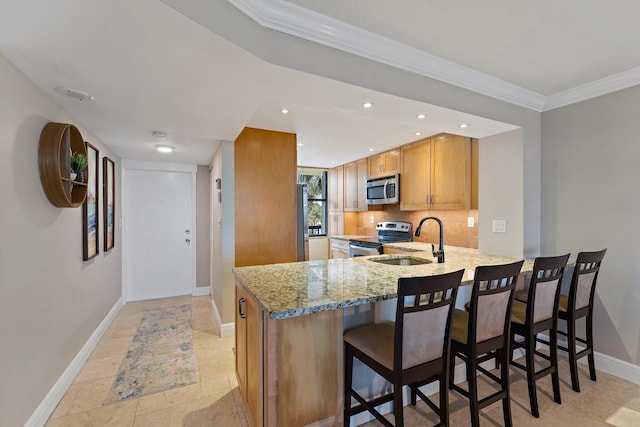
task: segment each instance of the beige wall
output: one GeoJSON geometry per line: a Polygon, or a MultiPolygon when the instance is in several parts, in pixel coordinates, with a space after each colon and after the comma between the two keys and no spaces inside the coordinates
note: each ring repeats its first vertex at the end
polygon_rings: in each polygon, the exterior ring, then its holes
{"type": "Polygon", "coordinates": [[[523,173],[522,175],[523,161],[522,129],[512,131],[479,140],[479,249],[481,253],[509,256],[519,258],[524,256],[524,225],[522,219],[524,215],[523,173]],[[493,232],[493,220],[506,220],[506,233],[497,233],[493,232]]]}
{"type": "Polygon", "coordinates": [[[640,133],[640,85],[636,87],[543,113],[542,180],[542,232],[543,252],[551,254],[608,248],[602,267],[596,293],[594,324],[595,350],[636,365],[640,364],[640,335],[637,328],[640,323],[640,265],[638,261],[640,257],[640,199],[638,163],[640,156],[640,145],[638,141],[640,133]]]}
{"type": "Polygon", "coordinates": [[[197,169],[196,180],[196,228],[197,232],[196,247],[196,287],[209,287],[210,283],[210,214],[211,196],[210,185],[209,166],[205,165],[199,165],[197,169]]]}
{"type": "Polygon", "coordinates": [[[234,194],[234,150],[233,143],[222,141],[219,146],[212,161],[210,174],[211,182],[211,294],[223,324],[233,323],[235,319],[235,288],[233,275],[235,239],[234,234],[235,227],[234,214],[235,199],[234,194]],[[216,189],[216,179],[221,179],[221,190],[216,189]],[[217,198],[220,192],[220,199],[217,198]]]}
{"type": "MultiPolygon", "coordinates": [[[[19,426],[25,423],[88,339],[121,296],[121,271],[120,194],[120,159],[32,83],[0,54],[0,176],[0,332],[0,426],[19,426]],[[101,247],[99,256],[87,262],[82,261],[82,208],[55,208],[46,198],[39,179],[37,155],[40,132],[48,121],[73,123],[78,127],[84,138],[99,149],[101,157],[108,156],[116,162],[116,225],[115,248],[105,254],[101,247]]],[[[100,228],[104,225],[101,217],[100,228]]]]}

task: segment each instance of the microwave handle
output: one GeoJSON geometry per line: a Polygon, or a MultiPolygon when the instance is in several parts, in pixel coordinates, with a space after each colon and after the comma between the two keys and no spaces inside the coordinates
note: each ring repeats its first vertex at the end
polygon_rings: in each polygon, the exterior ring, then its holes
{"type": "Polygon", "coordinates": [[[389,180],[385,180],[385,181],[383,189],[384,198],[387,199],[389,198],[387,191],[389,182],[389,180]]]}

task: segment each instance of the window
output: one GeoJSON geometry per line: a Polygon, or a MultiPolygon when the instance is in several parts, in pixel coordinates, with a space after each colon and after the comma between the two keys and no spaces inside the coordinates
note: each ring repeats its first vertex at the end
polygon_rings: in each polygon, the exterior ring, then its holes
{"type": "Polygon", "coordinates": [[[327,235],[327,189],[326,185],[327,179],[327,171],[322,169],[300,168],[298,171],[298,184],[307,184],[308,198],[308,212],[309,236],[327,235]]]}

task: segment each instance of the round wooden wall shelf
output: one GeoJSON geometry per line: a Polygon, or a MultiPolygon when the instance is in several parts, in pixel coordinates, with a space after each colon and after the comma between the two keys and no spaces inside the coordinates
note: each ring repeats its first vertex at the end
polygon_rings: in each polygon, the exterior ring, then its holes
{"type": "MultiPolygon", "coordinates": [[[[87,155],[86,145],[78,129],[70,124],[50,122],[43,128],[40,138],[38,157],[39,172],[42,185],[45,193],[50,202],[57,207],[78,207],[82,205],[86,197],[87,191],[87,183],[72,180],[70,176],[70,153],[79,153],[87,155]]],[[[85,177],[88,172],[85,170],[85,177]]]]}

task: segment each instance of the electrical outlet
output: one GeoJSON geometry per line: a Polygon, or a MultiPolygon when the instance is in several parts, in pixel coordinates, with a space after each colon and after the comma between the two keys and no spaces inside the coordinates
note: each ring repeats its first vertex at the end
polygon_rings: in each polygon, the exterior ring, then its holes
{"type": "Polygon", "coordinates": [[[370,223],[373,224],[374,224],[375,220],[373,215],[371,215],[370,218],[370,223]]]}
{"type": "Polygon", "coordinates": [[[506,220],[493,220],[492,227],[493,232],[496,233],[506,233],[506,220]]]}
{"type": "Polygon", "coordinates": [[[469,217],[468,217],[467,221],[467,225],[469,228],[473,228],[475,224],[475,221],[473,216],[469,217]]]}

